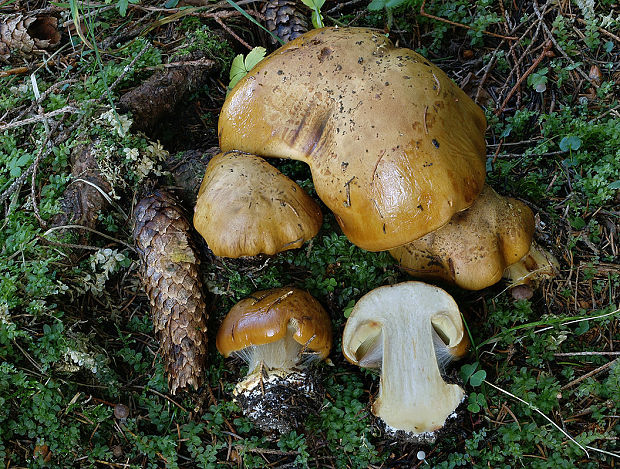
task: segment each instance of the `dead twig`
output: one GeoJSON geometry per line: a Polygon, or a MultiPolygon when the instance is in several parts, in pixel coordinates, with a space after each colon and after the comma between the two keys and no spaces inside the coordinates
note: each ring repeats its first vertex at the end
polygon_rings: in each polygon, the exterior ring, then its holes
{"type": "MultiPolygon", "coordinates": [[[[455,26],[460,27],[471,30],[474,30],[474,28],[470,26],[460,23],[455,22],[450,20],[426,13],[424,9],[426,1],[427,0],[423,0],[422,4],[420,8],[420,15],[429,18],[442,22],[455,26]]],[[[515,41],[519,39],[516,37],[506,36],[484,30],[483,33],[491,36],[506,40],[510,40],[515,41]]]]}
{"type": "Polygon", "coordinates": [[[0,71],[0,78],[6,77],[14,75],[20,75],[25,74],[29,72],[29,68],[24,66],[25,67],[19,67],[8,70],[6,70],[0,71]]]}
{"type": "Polygon", "coordinates": [[[226,31],[245,47],[249,50],[250,50],[254,49],[249,44],[240,37],[222,21],[220,17],[214,17],[215,21],[226,31]]]}
{"type": "Polygon", "coordinates": [[[589,372],[582,376],[571,381],[559,389],[563,390],[568,389],[592,376],[593,376],[601,372],[606,370],[618,362],[618,359],[616,359],[603,365],[589,372]]]}
{"type": "Polygon", "coordinates": [[[577,72],[586,80],[590,83],[596,88],[600,87],[589,77],[589,76],[563,49],[558,43],[554,36],[552,32],[545,23],[543,19],[543,16],[539,8],[538,4],[539,3],[535,0],[532,3],[534,10],[536,14],[541,20],[542,26],[546,33],[548,38],[553,44],[556,50],[558,50],[563,57],[568,60],[577,72]]]}
{"type": "Polygon", "coordinates": [[[544,46],[543,50],[539,56],[523,75],[519,79],[510,91],[502,103],[499,109],[495,113],[497,117],[503,112],[505,107],[516,91],[527,77],[534,71],[545,57],[553,57],[554,53],[550,50],[552,46],[552,41],[547,41],[544,46]]]}
{"type": "Polygon", "coordinates": [[[6,130],[43,121],[55,116],[60,115],[67,113],[75,113],[79,111],[76,107],[69,105],[62,108],[40,115],[34,116],[34,117],[2,125],[0,125],[0,131],[6,130]]]}

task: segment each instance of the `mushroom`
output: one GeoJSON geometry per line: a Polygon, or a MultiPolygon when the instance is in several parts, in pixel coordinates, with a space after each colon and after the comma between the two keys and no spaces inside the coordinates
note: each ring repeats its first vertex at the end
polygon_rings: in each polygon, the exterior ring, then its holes
{"type": "Polygon", "coordinates": [[[322,391],[313,374],[309,372],[308,364],[328,357],[332,342],[332,334],[330,318],[319,302],[306,291],[295,288],[278,288],[258,292],[236,304],[229,312],[222,323],[216,337],[216,345],[219,352],[226,357],[236,354],[248,363],[248,374],[235,388],[234,394],[244,413],[260,427],[266,430],[277,430],[283,433],[298,427],[309,412],[317,411],[322,401],[322,391]]]}
{"type": "MultiPolygon", "coordinates": [[[[559,269],[559,263],[555,256],[547,250],[541,247],[536,241],[532,241],[529,251],[517,262],[507,267],[503,274],[503,278],[508,281],[510,288],[514,289],[520,286],[525,286],[536,287],[539,281],[544,278],[554,277],[559,269]]],[[[517,299],[522,299],[517,296],[513,295],[517,299]]]]}
{"type": "Polygon", "coordinates": [[[465,393],[459,385],[446,383],[441,375],[445,366],[451,360],[461,358],[467,351],[469,343],[457,305],[450,295],[440,288],[419,282],[410,281],[390,286],[380,287],[364,295],[355,305],[344,328],[342,344],[343,353],[349,361],[362,367],[379,368],[381,374],[379,392],[372,406],[372,412],[384,422],[388,432],[421,443],[432,443],[448,418],[455,415],[455,410],[464,399],[465,393]]]}
{"type": "Polygon", "coordinates": [[[310,167],[317,194],[334,213],[344,233],[355,244],[369,251],[387,250],[407,243],[443,226],[456,213],[470,206],[482,189],[485,177],[485,116],[481,109],[438,68],[413,51],[395,47],[380,31],[361,28],[323,28],[309,32],[280,48],[253,68],[233,89],[223,105],[218,124],[220,146],[223,151],[239,150],[265,157],[290,158],[306,162],[310,167]]]}
{"type": "Polygon", "coordinates": [[[216,256],[231,257],[252,256],[262,253],[270,255],[286,250],[300,247],[304,242],[317,234],[322,223],[322,214],[316,202],[297,184],[261,158],[235,151],[218,154],[212,158],[207,167],[199,192],[194,217],[194,226],[205,239],[209,247],[216,256]]]}
{"type": "Polygon", "coordinates": [[[402,268],[413,276],[421,278],[436,278],[455,284],[464,289],[479,290],[494,284],[509,272],[515,277],[528,278],[532,281],[552,271],[552,255],[533,243],[534,221],[533,213],[524,203],[512,198],[500,196],[489,186],[485,185],[482,192],[471,207],[454,215],[446,225],[406,245],[390,250],[390,254],[397,260],[402,268]],[[534,258],[539,262],[527,262],[523,257],[534,258]],[[530,257],[525,256],[531,251],[530,257]]]}

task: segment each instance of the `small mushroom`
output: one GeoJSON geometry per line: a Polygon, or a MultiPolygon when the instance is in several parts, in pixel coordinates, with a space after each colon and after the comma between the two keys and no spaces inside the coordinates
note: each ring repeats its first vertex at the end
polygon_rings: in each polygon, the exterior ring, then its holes
{"type": "Polygon", "coordinates": [[[514,288],[522,286],[536,287],[541,279],[554,277],[557,273],[559,269],[559,262],[553,254],[539,245],[536,241],[532,241],[529,251],[517,262],[507,267],[503,274],[503,278],[509,283],[509,287],[514,288]]]}
{"type": "Polygon", "coordinates": [[[381,375],[379,393],[372,406],[373,413],[383,421],[388,432],[419,443],[430,443],[434,441],[438,431],[455,412],[465,395],[461,386],[446,383],[442,376],[445,365],[452,360],[462,357],[467,351],[469,343],[457,305],[450,295],[439,288],[419,282],[410,281],[391,286],[380,287],[364,295],[355,305],[345,326],[342,342],[343,353],[349,361],[362,367],[379,368],[381,375]]]}
{"type": "Polygon", "coordinates": [[[290,249],[299,248],[305,241],[317,235],[322,223],[322,215],[319,207],[301,187],[261,158],[235,151],[218,154],[212,158],[207,167],[199,192],[194,215],[194,225],[215,255],[226,257],[254,256],[261,253],[271,255],[290,249]]]}
{"type": "Polygon", "coordinates": [[[253,68],[233,89],[222,106],[218,126],[221,150],[239,150],[267,157],[291,158],[305,162],[310,166],[317,194],[334,213],[344,233],[355,244],[369,251],[387,250],[412,241],[444,225],[456,213],[470,206],[481,191],[484,183],[486,157],[484,135],[486,123],[483,111],[437,67],[413,51],[395,47],[380,31],[361,28],[324,28],[311,31],[283,46],[253,68]]]}
{"type": "Polygon", "coordinates": [[[463,289],[479,290],[494,284],[500,280],[510,266],[517,264],[523,266],[520,271],[514,270],[515,277],[524,274],[533,278],[537,275],[534,271],[538,268],[538,264],[526,266],[521,260],[530,250],[535,226],[533,213],[526,205],[515,199],[501,196],[486,184],[484,189],[471,207],[457,214],[444,226],[406,245],[390,250],[390,254],[398,261],[402,268],[413,276],[421,278],[438,278],[457,285],[463,289]]]}
{"type": "Polygon", "coordinates": [[[226,357],[236,354],[248,363],[248,374],[235,388],[234,394],[245,414],[261,428],[268,430],[275,429],[283,433],[299,427],[309,412],[317,411],[322,401],[322,390],[308,367],[309,363],[326,358],[331,348],[332,334],[330,318],[319,302],[306,291],[295,288],[279,288],[258,292],[236,304],[229,312],[217,333],[216,344],[218,351],[226,357]]]}

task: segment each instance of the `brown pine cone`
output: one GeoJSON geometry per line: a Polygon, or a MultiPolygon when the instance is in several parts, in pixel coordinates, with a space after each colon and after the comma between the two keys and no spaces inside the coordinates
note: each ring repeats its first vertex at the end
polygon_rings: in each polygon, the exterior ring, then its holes
{"type": "Polygon", "coordinates": [[[206,322],[206,309],[198,268],[199,261],[194,252],[190,235],[190,225],[175,201],[170,195],[162,191],[156,191],[140,201],[135,208],[135,218],[134,237],[142,262],[142,276],[147,295],[150,301],[154,326],[165,362],[172,394],[188,385],[198,388],[202,381],[207,349],[206,322]]]}
{"type": "Polygon", "coordinates": [[[29,56],[34,51],[38,49],[46,49],[57,45],[60,41],[61,35],[57,28],[57,19],[51,16],[29,17],[24,17],[21,15],[8,15],[0,20],[0,61],[8,62],[11,55],[24,56],[29,56]]]}
{"type": "MultiPolygon", "coordinates": [[[[264,3],[262,12],[266,21],[266,28],[285,42],[288,42],[300,36],[309,30],[306,17],[299,11],[297,2],[293,0],[270,0],[264,3]]],[[[277,42],[270,35],[270,39],[273,44],[277,42]]]]}

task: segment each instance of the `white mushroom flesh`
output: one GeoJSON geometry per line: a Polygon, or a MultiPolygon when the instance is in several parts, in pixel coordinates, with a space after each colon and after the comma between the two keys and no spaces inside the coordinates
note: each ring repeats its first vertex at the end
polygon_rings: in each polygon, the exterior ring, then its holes
{"type": "Polygon", "coordinates": [[[464,399],[464,390],[457,385],[446,383],[442,378],[435,347],[441,350],[444,343],[444,350],[439,352],[439,356],[445,356],[464,339],[464,328],[458,307],[450,295],[436,287],[419,282],[406,282],[397,285],[381,287],[372,291],[360,299],[350,315],[343,334],[343,352],[349,360],[361,366],[372,367],[381,366],[380,390],[373,406],[373,413],[382,419],[388,427],[416,434],[435,431],[443,427],[446,420],[464,399]]]}

